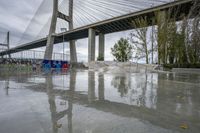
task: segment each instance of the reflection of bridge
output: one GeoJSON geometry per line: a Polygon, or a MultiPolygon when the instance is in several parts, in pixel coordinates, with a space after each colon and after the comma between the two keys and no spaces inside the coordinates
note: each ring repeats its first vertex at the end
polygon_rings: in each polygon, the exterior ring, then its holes
{"type": "MultiPolygon", "coordinates": [[[[98,96],[95,96],[95,72],[88,72],[88,93],[84,94],[81,92],[75,91],[76,81],[76,72],[71,72],[70,75],[69,87],[70,89],[68,90],[54,89],[54,85],[52,82],[52,75],[49,75],[45,78],[46,80],[45,84],[36,85],[29,87],[34,91],[44,92],[47,93],[49,100],[51,114],[54,133],[58,131],[58,128],[55,126],[60,119],[67,115],[68,117],[68,126],[70,133],[73,131],[72,124],[72,112],[73,104],[76,104],[86,106],[86,104],[88,108],[93,108],[104,112],[111,113],[118,116],[130,118],[137,118],[141,120],[147,121],[153,124],[161,127],[178,131],[180,130],[179,127],[180,123],[183,120],[194,121],[199,122],[199,117],[194,117],[186,116],[182,114],[174,112],[176,105],[167,104],[162,99],[166,96],[165,92],[159,89],[158,90],[157,98],[160,100],[157,103],[157,108],[155,109],[142,106],[141,107],[133,105],[129,105],[125,103],[116,102],[105,99],[104,75],[99,75],[98,80],[98,96]],[[64,100],[68,100],[68,109],[61,112],[56,112],[56,108],[55,97],[60,96],[64,100]]],[[[190,125],[190,128],[196,131],[200,128],[195,125],[190,125]]],[[[176,96],[174,96],[173,100],[176,100],[176,96]]],[[[164,100],[169,99],[168,97],[164,100]]]]}
{"type": "Polygon", "coordinates": [[[155,16],[155,12],[160,11],[163,13],[167,12],[171,8],[174,14],[175,11],[179,12],[176,14],[178,15],[177,20],[178,20],[182,19],[179,17],[183,14],[188,15],[190,10],[192,6],[192,0],[179,0],[166,4],[155,7],[148,9],[132,13],[118,17],[103,21],[75,29],[73,29],[73,21],[72,17],[73,13],[73,0],[70,0],[69,16],[67,16],[58,11],[58,5],[57,0],[54,0],[54,8],[51,26],[50,29],[49,36],[46,38],[39,39],[29,43],[24,44],[14,48],[1,52],[0,51],[0,56],[4,56],[5,55],[14,53],[25,50],[37,48],[45,46],[47,46],[46,51],[45,58],[48,59],[52,59],[53,44],[59,43],[63,41],[63,34],[64,36],[64,41],[70,41],[70,55],[72,63],[77,61],[76,53],[76,49],[74,40],[80,39],[88,37],[88,61],[94,61],[95,59],[95,36],[99,34],[99,56],[105,57],[104,56],[105,39],[104,35],[107,34],[136,28],[138,27],[133,27],[131,23],[134,19],[141,17],[147,17],[150,27],[153,23],[152,24],[152,20],[155,16]],[[55,34],[56,22],[57,17],[58,17],[65,20],[65,21],[69,22],[69,28],[70,30],[59,34],[55,34]]]}

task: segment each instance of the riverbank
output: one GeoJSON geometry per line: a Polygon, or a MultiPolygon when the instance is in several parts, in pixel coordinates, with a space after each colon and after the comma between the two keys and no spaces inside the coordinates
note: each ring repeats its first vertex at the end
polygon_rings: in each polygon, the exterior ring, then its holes
{"type": "MultiPolygon", "coordinates": [[[[123,62],[105,61],[93,61],[95,62],[85,63],[71,63],[70,66],[71,69],[79,69],[86,70],[95,71],[103,73],[114,73],[112,74],[119,73],[117,74],[126,73],[145,73],[149,72],[150,73],[154,72],[161,73],[200,73],[200,69],[198,68],[174,68],[170,69],[168,68],[164,68],[160,65],[156,64],[142,64],[131,62],[123,62]]],[[[31,64],[0,64],[0,69],[2,70],[14,72],[14,71],[23,72],[31,72],[33,69],[31,64]]],[[[38,66],[37,69],[38,73],[40,70],[40,66],[38,66]]]]}
{"type": "Polygon", "coordinates": [[[23,72],[28,72],[32,71],[32,65],[22,64],[0,64],[0,69],[5,71],[16,72],[16,71],[23,72]]]}
{"type": "Polygon", "coordinates": [[[154,72],[161,73],[196,73],[200,73],[200,69],[198,68],[170,68],[172,69],[162,67],[161,65],[155,64],[141,64],[130,62],[123,62],[105,61],[94,61],[96,62],[84,63],[83,64],[84,68],[86,68],[92,71],[95,71],[105,73],[114,73],[112,74],[119,73],[145,73],[149,72],[150,73],[154,72]]]}

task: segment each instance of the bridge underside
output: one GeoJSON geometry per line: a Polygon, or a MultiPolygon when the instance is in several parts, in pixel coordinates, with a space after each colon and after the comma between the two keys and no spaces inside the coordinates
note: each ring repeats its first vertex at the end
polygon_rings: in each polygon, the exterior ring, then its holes
{"type": "MultiPolygon", "coordinates": [[[[122,16],[103,21],[93,24],[82,27],[69,31],[62,33],[56,35],[54,43],[55,44],[63,42],[63,34],[64,36],[64,41],[67,42],[71,40],[76,40],[80,39],[87,38],[89,33],[89,29],[93,29],[96,31],[95,35],[104,34],[108,34],[112,33],[117,32],[134,29],[140,27],[133,27],[132,22],[133,21],[137,18],[143,17],[147,17],[148,22],[150,27],[153,24],[152,21],[155,16],[155,12],[162,11],[167,11],[171,10],[172,14],[172,16],[176,12],[178,16],[182,16],[183,14],[188,15],[192,6],[193,5],[192,0],[180,0],[182,1],[178,1],[167,4],[137,12],[122,16]]],[[[0,52],[0,56],[2,56],[26,50],[42,47],[46,46],[47,40],[47,38],[43,38],[39,40],[38,40],[19,46],[6,51],[0,52]]],[[[181,17],[178,17],[177,16],[177,21],[181,20],[181,17]]]]}

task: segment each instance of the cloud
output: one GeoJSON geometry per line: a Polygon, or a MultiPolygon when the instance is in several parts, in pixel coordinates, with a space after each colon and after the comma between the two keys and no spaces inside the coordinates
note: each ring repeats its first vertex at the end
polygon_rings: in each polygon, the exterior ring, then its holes
{"type": "MultiPolygon", "coordinates": [[[[31,20],[38,7],[42,1],[42,0],[3,0],[1,1],[0,2],[0,31],[5,31],[4,32],[10,31],[11,33],[11,47],[15,47],[17,44],[17,42],[22,35],[22,34],[31,20]]],[[[5,34],[0,32],[0,36],[4,35],[2,34],[5,34]]]]}

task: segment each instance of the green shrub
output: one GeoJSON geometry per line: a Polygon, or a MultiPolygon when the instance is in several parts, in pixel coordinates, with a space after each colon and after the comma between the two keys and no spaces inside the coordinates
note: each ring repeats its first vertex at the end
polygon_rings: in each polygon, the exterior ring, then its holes
{"type": "Polygon", "coordinates": [[[163,65],[164,67],[169,69],[176,68],[200,68],[200,63],[195,63],[197,64],[167,64],[163,65]]]}
{"type": "Polygon", "coordinates": [[[97,61],[104,61],[104,57],[100,55],[97,59],[97,61]]]}

